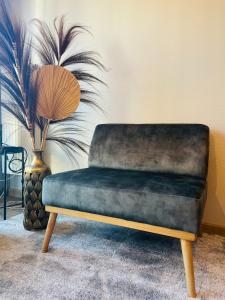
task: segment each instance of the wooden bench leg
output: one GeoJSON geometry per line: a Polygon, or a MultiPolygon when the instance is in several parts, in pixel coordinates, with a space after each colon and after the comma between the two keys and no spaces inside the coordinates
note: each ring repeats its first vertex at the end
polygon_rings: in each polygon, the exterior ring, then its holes
{"type": "Polygon", "coordinates": [[[57,213],[53,213],[51,212],[50,214],[48,223],[47,228],[45,234],[44,240],[42,246],[41,252],[44,253],[48,252],[48,248],[51,237],[55,226],[57,215],[57,213]]]}
{"type": "Polygon", "coordinates": [[[181,245],[183,258],[185,271],[187,288],[188,290],[188,296],[191,297],[195,298],[196,296],[195,286],[194,269],[193,265],[192,246],[192,242],[190,241],[181,239],[181,245]]]}

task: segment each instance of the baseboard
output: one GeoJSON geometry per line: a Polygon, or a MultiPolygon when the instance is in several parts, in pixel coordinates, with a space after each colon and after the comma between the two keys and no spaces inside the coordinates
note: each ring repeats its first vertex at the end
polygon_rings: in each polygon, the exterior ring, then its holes
{"type": "Polygon", "coordinates": [[[210,234],[215,234],[223,236],[225,236],[225,226],[209,223],[203,223],[201,226],[202,232],[204,232],[210,234]]]}

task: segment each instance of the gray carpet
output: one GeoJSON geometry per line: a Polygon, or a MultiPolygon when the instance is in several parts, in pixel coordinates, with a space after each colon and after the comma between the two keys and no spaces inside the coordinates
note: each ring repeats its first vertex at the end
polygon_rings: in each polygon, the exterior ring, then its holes
{"type": "MultiPolygon", "coordinates": [[[[22,206],[21,204],[21,200],[17,198],[10,196],[7,199],[7,205],[17,204],[16,206],[12,206],[7,208],[7,219],[9,219],[9,218],[19,214],[23,212],[22,206]]],[[[0,221],[4,220],[3,219],[3,199],[4,198],[0,197],[0,221]]]]}
{"type": "MultiPolygon", "coordinates": [[[[41,255],[40,250],[44,232],[29,232],[24,230],[22,224],[22,214],[5,221],[0,222],[0,299],[94,299],[99,300],[116,299],[161,299],[187,299],[186,292],[183,265],[179,241],[175,239],[167,238],[127,229],[98,223],[63,217],[59,219],[53,236],[49,253],[41,255]]],[[[197,289],[199,299],[225,299],[225,238],[217,236],[204,235],[198,242],[194,250],[195,256],[197,289]]]]}

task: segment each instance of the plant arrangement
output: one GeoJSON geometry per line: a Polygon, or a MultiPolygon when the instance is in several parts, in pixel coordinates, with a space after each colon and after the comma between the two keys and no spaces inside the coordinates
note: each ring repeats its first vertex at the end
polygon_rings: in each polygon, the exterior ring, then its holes
{"type": "Polygon", "coordinates": [[[73,54],[68,54],[74,44],[76,37],[81,33],[88,31],[84,26],[78,25],[66,26],[65,17],[55,18],[53,26],[53,30],[44,22],[37,20],[34,21],[39,33],[32,39],[28,33],[26,26],[18,17],[11,15],[3,0],[0,3],[0,62],[1,68],[0,79],[2,87],[8,98],[2,100],[1,106],[16,118],[23,127],[30,133],[33,151],[37,142],[37,137],[35,133],[38,128],[41,132],[42,141],[40,143],[42,152],[46,141],[55,142],[67,153],[70,158],[76,158],[76,150],[87,151],[88,145],[75,137],[83,129],[78,125],[81,118],[80,113],[74,113],[78,105],[78,100],[85,104],[99,107],[95,100],[96,93],[93,89],[93,84],[97,83],[104,84],[100,79],[85,70],[86,66],[90,65],[104,70],[104,66],[99,61],[95,52],[90,51],[80,52],[73,54]],[[67,111],[69,102],[73,101],[67,97],[72,94],[73,87],[71,85],[71,92],[68,91],[68,86],[66,86],[66,77],[62,80],[56,83],[55,78],[70,75],[74,76],[74,83],[80,91],[76,97],[72,97],[74,102],[72,106],[73,110],[67,111]],[[35,51],[37,53],[41,64],[37,66],[33,64],[32,55],[35,51]],[[48,89],[49,93],[43,96],[43,89],[48,89]],[[55,95],[59,89],[58,93],[62,95],[55,95]],[[42,113],[40,113],[40,107],[42,107],[42,113]],[[87,83],[90,88],[83,84],[87,83]],[[77,82],[81,88],[78,88],[77,82]],[[44,68],[47,64],[48,68],[44,68]],[[53,126],[57,124],[61,126],[53,126]]]}
{"type": "Polygon", "coordinates": [[[87,152],[89,146],[79,138],[83,130],[81,114],[76,111],[80,102],[89,105],[97,107],[101,109],[95,99],[97,95],[94,84],[104,84],[99,78],[86,70],[86,66],[94,66],[104,71],[104,67],[99,60],[95,52],[89,51],[80,52],[71,54],[72,47],[78,35],[88,30],[80,25],[66,26],[65,17],[55,18],[52,28],[39,20],[33,20],[38,32],[32,39],[25,24],[17,17],[9,12],[4,1],[0,0],[0,81],[2,89],[6,96],[0,104],[7,112],[14,116],[25,129],[29,132],[34,156],[32,163],[25,170],[25,189],[24,198],[25,202],[24,217],[24,227],[29,230],[46,228],[48,218],[41,200],[42,182],[45,176],[50,175],[50,170],[43,161],[41,155],[45,148],[46,141],[57,143],[66,153],[70,159],[76,160],[76,154],[80,151],[87,152]],[[33,53],[37,54],[40,64],[33,64],[33,53]]]}

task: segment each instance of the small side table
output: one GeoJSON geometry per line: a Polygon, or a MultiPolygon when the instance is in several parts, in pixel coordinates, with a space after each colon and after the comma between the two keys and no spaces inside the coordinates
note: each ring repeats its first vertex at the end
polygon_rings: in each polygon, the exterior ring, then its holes
{"type": "MultiPolygon", "coordinates": [[[[16,154],[20,153],[21,155],[21,161],[22,165],[21,172],[22,180],[21,178],[22,188],[22,207],[24,207],[24,174],[25,162],[24,157],[25,157],[24,153],[25,151],[23,147],[5,146],[3,146],[0,150],[0,155],[3,157],[4,161],[4,205],[3,207],[4,211],[3,215],[5,221],[7,217],[7,195],[7,174],[8,158],[8,154],[16,154]]],[[[18,204],[13,204],[9,206],[14,206],[18,204]]]]}

